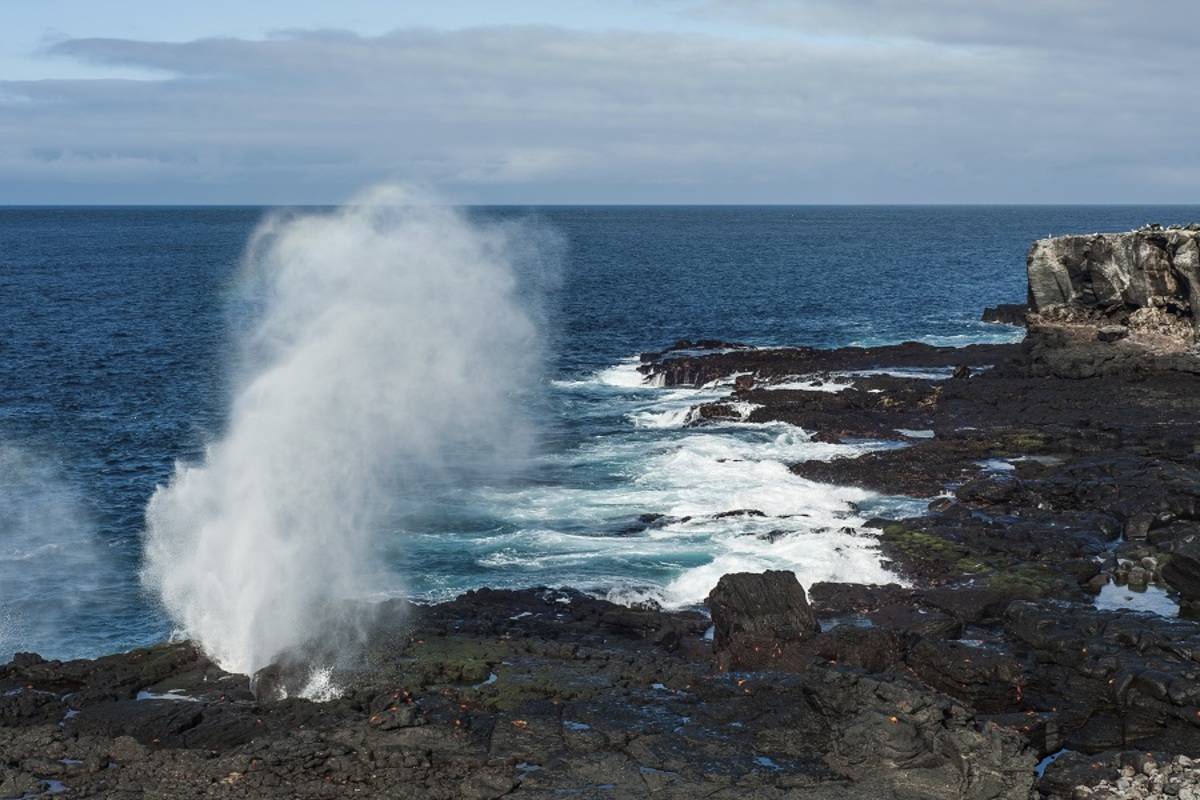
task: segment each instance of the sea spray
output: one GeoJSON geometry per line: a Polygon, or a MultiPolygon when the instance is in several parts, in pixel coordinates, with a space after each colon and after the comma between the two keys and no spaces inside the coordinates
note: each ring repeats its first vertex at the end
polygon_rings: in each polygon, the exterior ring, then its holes
{"type": "Polygon", "coordinates": [[[143,580],[156,591],[183,634],[193,638],[225,669],[251,674],[285,651],[315,640],[335,641],[347,635],[349,601],[381,589],[395,591],[400,580],[375,556],[400,507],[417,502],[427,481],[465,480],[518,461],[529,439],[520,401],[539,369],[538,327],[529,290],[551,266],[556,246],[550,237],[529,225],[472,223],[460,211],[415,200],[401,188],[375,189],[337,211],[276,216],[264,222],[249,244],[239,289],[256,311],[240,335],[242,350],[226,431],[198,464],[178,464],[170,484],[158,488],[148,506],[143,580]]]}
{"type": "Polygon", "coordinates": [[[111,577],[108,553],[96,540],[95,526],[75,488],[60,474],[54,459],[25,447],[0,442],[0,664],[8,661],[17,650],[35,650],[49,657],[70,657],[93,654],[85,643],[62,636],[85,613],[102,614],[111,577]]]}

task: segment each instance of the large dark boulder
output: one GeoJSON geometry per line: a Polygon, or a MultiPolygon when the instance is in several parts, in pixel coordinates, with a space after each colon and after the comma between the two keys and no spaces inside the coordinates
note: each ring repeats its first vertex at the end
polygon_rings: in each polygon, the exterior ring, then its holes
{"type": "Polygon", "coordinates": [[[1191,534],[1175,543],[1173,552],[1161,571],[1162,578],[1186,600],[1191,601],[1200,600],[1200,534],[1191,534]]]}
{"type": "Polygon", "coordinates": [[[765,666],[786,658],[794,646],[815,637],[820,631],[820,626],[794,573],[789,571],[767,571],[762,573],[733,573],[723,576],[704,602],[712,615],[714,630],[714,649],[730,667],[753,668],[765,666]]]}

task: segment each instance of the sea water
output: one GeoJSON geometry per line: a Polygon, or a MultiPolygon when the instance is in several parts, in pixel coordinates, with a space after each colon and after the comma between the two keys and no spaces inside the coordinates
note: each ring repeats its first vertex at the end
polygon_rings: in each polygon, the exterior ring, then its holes
{"type": "MultiPolygon", "coordinates": [[[[469,209],[474,220],[519,219],[554,232],[566,246],[561,271],[540,300],[548,358],[526,411],[536,424],[534,453],[506,478],[396,488],[398,501],[373,554],[397,579],[370,592],[434,601],[477,587],[571,586],[624,602],[653,601],[669,608],[697,604],[724,571],[793,568],[802,580],[889,581],[863,523],[869,516],[919,512],[923,501],[812,483],[786,469],[793,461],[849,457],[905,439],[836,445],[812,441],[811,432],[780,424],[689,425],[694,404],[722,396],[729,387],[671,388],[647,386],[636,369],[637,355],[683,338],[720,338],[757,346],[879,344],[915,339],[941,345],[1018,340],[1020,330],[977,321],[983,306],[1024,300],[1024,254],[1035,237],[1200,220],[1200,207],[559,207],[469,209]]],[[[226,429],[241,308],[234,279],[249,239],[267,208],[0,208],[0,661],[23,649],[60,657],[91,655],[163,639],[173,625],[139,580],[147,501],[181,461],[197,462],[226,429]]],[[[413,364],[407,379],[422,381],[421,365],[413,364]]]]}

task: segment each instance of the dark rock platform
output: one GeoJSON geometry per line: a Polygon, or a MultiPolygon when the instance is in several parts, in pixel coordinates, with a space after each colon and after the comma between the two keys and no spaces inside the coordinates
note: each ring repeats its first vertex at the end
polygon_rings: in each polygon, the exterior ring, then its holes
{"type": "MultiPolygon", "coordinates": [[[[480,591],[441,606],[423,607],[392,603],[379,622],[361,665],[333,676],[344,694],[327,702],[254,698],[247,677],[223,674],[189,644],[172,644],[92,661],[58,663],[24,655],[0,670],[0,787],[15,796],[54,789],[70,797],[205,797],[622,798],[949,797],[1026,798],[1036,754],[1017,730],[985,720],[962,703],[893,668],[876,674],[830,662],[822,648],[860,648],[840,633],[818,634],[810,610],[801,623],[814,655],[750,671],[726,671],[716,664],[705,616],[624,608],[568,591],[480,591]]],[[[805,593],[787,572],[770,584],[781,595],[772,628],[752,625],[758,609],[739,605],[762,585],[760,576],[731,576],[724,611],[739,630],[781,630],[805,593]]],[[[736,637],[720,647],[756,646],[761,641],[736,637]]]]}

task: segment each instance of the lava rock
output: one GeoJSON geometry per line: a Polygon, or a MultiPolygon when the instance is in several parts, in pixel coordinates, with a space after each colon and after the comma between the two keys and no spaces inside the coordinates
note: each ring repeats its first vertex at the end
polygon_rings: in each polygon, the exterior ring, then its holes
{"type": "Polygon", "coordinates": [[[1098,329],[1096,333],[1097,340],[1101,342],[1114,342],[1123,339],[1129,335],[1129,330],[1126,326],[1115,325],[1113,326],[1103,326],[1098,329]]]}
{"type": "Polygon", "coordinates": [[[726,658],[730,667],[751,668],[764,666],[782,657],[786,648],[815,637],[820,631],[820,626],[794,573],[789,571],[767,571],[762,573],[733,573],[724,575],[705,600],[714,624],[714,652],[726,658]]]}
{"type": "Polygon", "coordinates": [[[1200,534],[1192,534],[1175,543],[1170,558],[1161,569],[1162,579],[1189,601],[1200,600],[1200,534]]]}
{"type": "Polygon", "coordinates": [[[980,319],[985,322],[1024,326],[1028,309],[1027,304],[1002,304],[985,308],[980,319]]]}

